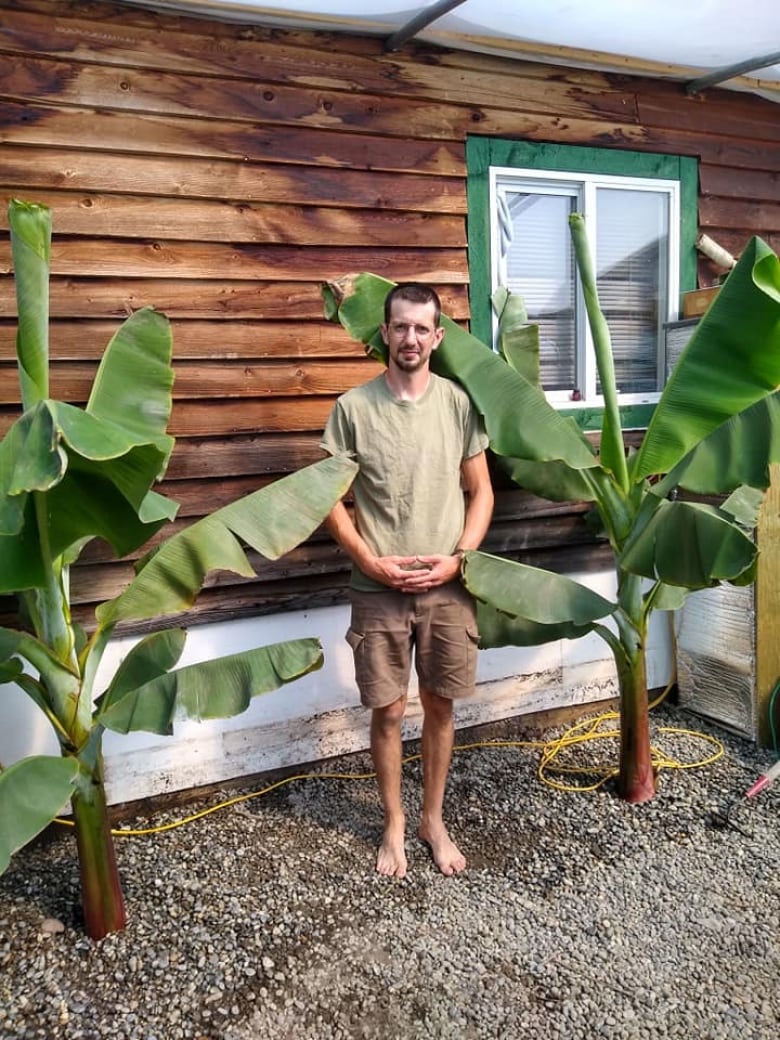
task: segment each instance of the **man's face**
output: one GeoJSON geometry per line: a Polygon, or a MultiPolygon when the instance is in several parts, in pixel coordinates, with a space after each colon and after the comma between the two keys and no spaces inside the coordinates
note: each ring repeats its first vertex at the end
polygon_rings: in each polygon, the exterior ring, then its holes
{"type": "Polygon", "coordinates": [[[412,373],[427,367],[431,354],[438,346],[443,336],[443,328],[435,326],[435,309],[433,303],[421,304],[398,299],[392,301],[390,322],[381,326],[381,332],[385,343],[388,347],[390,362],[403,372],[412,373]]]}

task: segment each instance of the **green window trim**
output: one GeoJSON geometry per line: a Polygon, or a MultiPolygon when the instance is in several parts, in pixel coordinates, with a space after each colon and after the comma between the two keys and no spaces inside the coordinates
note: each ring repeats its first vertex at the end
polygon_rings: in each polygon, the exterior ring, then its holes
{"type": "MultiPolygon", "coordinates": [[[[471,332],[484,342],[490,343],[492,339],[490,264],[490,238],[489,167],[495,166],[554,171],[677,180],[680,185],[680,292],[695,289],[697,282],[697,261],[695,243],[698,221],[698,162],[696,158],[643,152],[470,136],[466,143],[468,223],[468,258],[470,279],[471,332]]],[[[597,428],[600,424],[601,409],[571,410],[562,413],[573,415],[583,428],[597,428]]],[[[626,407],[626,421],[636,429],[644,416],[653,413],[651,406],[626,407]]]]}

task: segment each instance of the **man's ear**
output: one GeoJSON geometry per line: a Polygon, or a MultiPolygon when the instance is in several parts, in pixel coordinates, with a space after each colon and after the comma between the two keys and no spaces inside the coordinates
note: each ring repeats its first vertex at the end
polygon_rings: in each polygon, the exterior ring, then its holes
{"type": "Polygon", "coordinates": [[[436,350],[442,341],[444,336],[444,329],[442,326],[438,326],[435,330],[435,339],[431,350],[436,350]]]}
{"type": "Polygon", "coordinates": [[[386,323],[381,323],[379,327],[382,338],[385,345],[389,345],[388,336],[388,328],[386,323]]]}

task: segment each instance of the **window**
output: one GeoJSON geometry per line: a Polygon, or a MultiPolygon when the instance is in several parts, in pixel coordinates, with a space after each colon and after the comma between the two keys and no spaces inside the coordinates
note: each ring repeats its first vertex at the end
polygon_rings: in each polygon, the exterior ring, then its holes
{"type": "Polygon", "coordinates": [[[695,265],[691,227],[695,230],[695,161],[674,157],[475,139],[469,154],[469,225],[473,331],[487,341],[494,342],[495,325],[488,298],[497,285],[504,285],[524,297],[530,319],[540,325],[541,379],[549,398],[556,406],[585,412],[603,404],[567,220],[572,212],[582,212],[594,256],[599,297],[611,334],[618,390],[622,406],[652,405],[662,388],[665,370],[665,323],[678,317],[680,289],[694,285],[695,265]],[[693,190],[692,221],[682,219],[685,207],[691,205],[691,173],[693,190]],[[480,314],[479,298],[489,302],[480,314]]]}

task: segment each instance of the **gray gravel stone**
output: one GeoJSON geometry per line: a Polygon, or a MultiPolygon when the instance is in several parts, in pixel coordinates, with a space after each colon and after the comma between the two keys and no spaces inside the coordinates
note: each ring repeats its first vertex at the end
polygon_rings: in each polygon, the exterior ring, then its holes
{"type": "MultiPolygon", "coordinates": [[[[410,826],[419,807],[420,762],[405,766],[404,795],[410,813],[409,876],[400,882],[376,877],[372,864],[381,821],[374,781],[300,780],[157,836],[116,840],[130,923],[124,932],[93,943],[81,931],[76,847],[70,832],[46,838],[18,854],[0,884],[0,1039],[93,1040],[522,1040],[769,1040],[780,1027],[780,783],[748,801],[743,794],[774,756],[667,705],[653,712],[654,744],[684,762],[710,754],[696,738],[661,733],[663,725],[685,726],[721,738],[727,753],[706,769],[662,772],[657,797],[646,806],[627,806],[608,789],[583,795],[556,791],[537,780],[538,748],[481,748],[456,754],[447,798],[451,830],[470,858],[469,871],[455,878],[440,877],[410,826]],[[733,827],[721,828],[712,814],[734,803],[733,827]]],[[[367,755],[326,763],[327,772],[369,772],[367,755]]],[[[157,819],[126,820],[128,828],[166,822],[177,812],[162,809],[157,819]]],[[[523,719],[502,728],[501,739],[523,739],[523,719]]],[[[590,744],[586,755],[611,755],[590,744]]],[[[181,809],[182,818],[207,802],[181,809]]]]}

